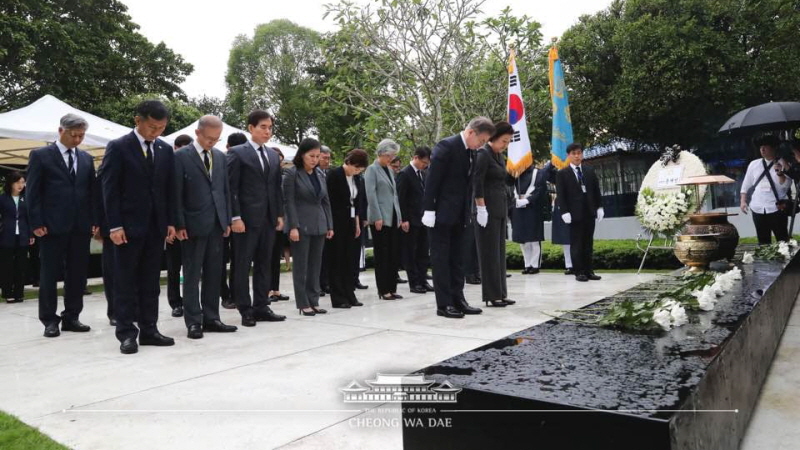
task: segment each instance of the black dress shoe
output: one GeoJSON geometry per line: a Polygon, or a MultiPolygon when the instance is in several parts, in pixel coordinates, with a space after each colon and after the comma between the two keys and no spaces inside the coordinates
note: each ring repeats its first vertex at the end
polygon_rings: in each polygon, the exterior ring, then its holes
{"type": "Polygon", "coordinates": [[[503,299],[503,300],[506,304],[511,305],[515,304],[516,302],[515,300],[507,299],[503,299]]]}
{"type": "Polygon", "coordinates": [[[85,289],[84,290],[83,295],[87,296],[92,294],[92,292],[87,288],[85,289]]]}
{"type": "Polygon", "coordinates": [[[587,276],[583,274],[580,274],[575,276],[575,279],[580,282],[586,282],[588,281],[588,277],[587,276]]]}
{"type": "Polygon", "coordinates": [[[463,318],[465,314],[452,306],[448,306],[443,309],[437,309],[437,315],[448,318],[463,318]]]}
{"type": "Polygon", "coordinates": [[[379,299],[384,300],[393,300],[397,299],[394,295],[390,294],[382,294],[384,295],[379,295],[379,299]]]}
{"type": "Polygon", "coordinates": [[[530,267],[525,267],[521,272],[522,275],[525,275],[529,274],[530,267]]]}
{"type": "Polygon", "coordinates": [[[425,294],[429,291],[423,286],[415,286],[411,288],[410,287],[410,292],[420,294],[425,294]]]}
{"type": "Polygon", "coordinates": [[[422,286],[429,292],[434,292],[434,287],[428,283],[426,281],[426,284],[422,286]]]}
{"type": "Polygon", "coordinates": [[[598,281],[596,280],[601,280],[601,276],[596,275],[594,272],[589,272],[587,275],[587,279],[589,280],[598,281]]]}
{"type": "Polygon", "coordinates": [[[164,346],[171,346],[175,344],[174,338],[164,336],[160,332],[156,331],[153,335],[139,336],[139,345],[164,346]]]}
{"type": "Polygon", "coordinates": [[[257,311],[254,316],[256,321],[267,321],[272,322],[283,321],[287,318],[285,316],[276,314],[267,306],[262,309],[261,311],[257,311]]]}
{"type": "Polygon", "coordinates": [[[172,317],[182,317],[184,313],[183,308],[184,307],[179,305],[174,308],[173,309],[171,313],[172,317]]]}
{"type": "Polygon", "coordinates": [[[326,296],[326,292],[323,290],[321,290],[319,296],[322,297],[326,296]]]}
{"type": "Polygon", "coordinates": [[[512,274],[508,273],[506,274],[506,278],[508,278],[512,277],[512,274]]]}
{"type": "Polygon", "coordinates": [[[398,276],[397,280],[396,281],[397,283],[402,284],[408,283],[408,280],[402,278],[398,276]]]}
{"type": "Polygon", "coordinates": [[[46,326],[45,329],[44,333],[44,337],[56,337],[60,335],[60,332],[58,327],[58,323],[51,323],[46,326]]]}
{"type": "Polygon", "coordinates": [[[23,302],[23,300],[22,298],[10,299],[12,298],[7,298],[6,301],[6,303],[19,303],[23,302]]]}
{"type": "Polygon", "coordinates": [[[481,284],[481,280],[478,277],[474,276],[468,276],[465,279],[466,284],[477,285],[481,284]]]}
{"type": "Polygon", "coordinates": [[[505,301],[501,300],[484,300],[484,302],[486,306],[499,307],[504,307],[508,305],[505,301]]]}
{"type": "Polygon", "coordinates": [[[359,307],[365,305],[362,302],[356,301],[355,302],[350,304],[350,305],[355,307],[359,307]]]}
{"type": "Polygon", "coordinates": [[[134,338],[127,338],[122,341],[120,346],[120,350],[122,354],[134,354],[138,352],[138,344],[134,338]]]}
{"type": "Polygon", "coordinates": [[[348,303],[344,303],[346,304],[333,304],[332,307],[334,308],[347,309],[351,308],[351,305],[348,303]]]}
{"type": "Polygon", "coordinates": [[[327,312],[327,310],[317,307],[312,307],[313,311],[317,314],[326,314],[327,312]]]}
{"type": "Polygon", "coordinates": [[[355,284],[355,288],[360,290],[364,290],[370,288],[368,287],[370,286],[362,284],[359,280],[359,282],[355,284]]]}
{"type": "Polygon", "coordinates": [[[393,299],[402,299],[403,297],[403,296],[396,293],[392,293],[391,296],[392,294],[393,299]]]}
{"type": "Polygon", "coordinates": [[[479,308],[471,306],[464,301],[457,303],[456,308],[462,312],[467,315],[475,315],[483,313],[481,312],[483,311],[479,308]]]}
{"type": "Polygon", "coordinates": [[[78,319],[66,319],[62,318],[61,329],[63,331],[82,332],[86,332],[90,331],[90,327],[86,325],[81,323],[78,319]]]}
{"type": "Polygon", "coordinates": [[[540,269],[539,268],[535,268],[531,267],[530,266],[528,274],[536,274],[540,273],[540,269]]]}
{"type": "Polygon", "coordinates": [[[215,320],[204,323],[203,328],[205,332],[222,332],[220,333],[234,332],[238,329],[236,326],[224,324],[219,320],[215,320]]]}
{"type": "Polygon", "coordinates": [[[111,318],[109,318],[109,325],[115,327],[117,325],[117,321],[115,319],[111,318]]]}
{"type": "Polygon", "coordinates": [[[243,314],[242,317],[242,326],[247,327],[252,327],[256,326],[256,321],[254,317],[250,314],[243,314]]]}
{"type": "Polygon", "coordinates": [[[198,324],[194,324],[189,326],[187,334],[187,337],[191,339],[198,339],[203,338],[203,331],[202,327],[198,324]]]}
{"type": "Polygon", "coordinates": [[[565,275],[573,275],[575,274],[574,269],[570,267],[571,268],[567,268],[564,272],[565,275]]]}
{"type": "Polygon", "coordinates": [[[282,295],[271,295],[269,298],[270,300],[275,302],[280,301],[284,301],[289,300],[289,297],[281,294],[282,295]]]}
{"type": "Polygon", "coordinates": [[[221,302],[221,306],[225,309],[236,309],[236,303],[229,299],[228,300],[224,300],[221,302]]]}

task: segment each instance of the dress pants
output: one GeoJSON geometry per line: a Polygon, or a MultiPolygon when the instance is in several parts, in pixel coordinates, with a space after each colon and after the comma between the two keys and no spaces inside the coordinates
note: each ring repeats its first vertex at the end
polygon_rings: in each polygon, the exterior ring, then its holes
{"type": "Polygon", "coordinates": [[[270,287],[272,251],[276,233],[273,226],[265,226],[260,228],[248,227],[246,233],[233,233],[233,282],[232,287],[234,299],[241,314],[257,313],[267,307],[270,303],[268,296],[270,287]],[[252,288],[253,292],[251,297],[249,282],[251,263],[253,267],[252,288]]]}
{"type": "Polygon", "coordinates": [[[465,299],[463,292],[465,281],[463,269],[463,249],[465,229],[464,224],[446,225],[437,223],[434,227],[429,229],[431,262],[433,272],[434,290],[438,309],[443,309],[448,306],[455,306],[465,299]]]}
{"type": "Polygon", "coordinates": [[[121,342],[128,338],[136,339],[140,333],[144,336],[152,336],[157,332],[158,308],[160,289],[160,274],[162,257],[164,250],[164,236],[153,218],[144,236],[134,237],[127,237],[127,243],[115,246],[114,295],[114,311],[117,323],[116,336],[121,342]],[[137,322],[138,327],[132,322],[137,322]]]}
{"type": "Polygon", "coordinates": [[[766,245],[771,243],[771,235],[774,233],[776,241],[789,241],[788,228],[788,216],[779,211],[767,214],[760,214],[752,211],[753,220],[756,230],[759,245],[766,245]]]}
{"type": "Polygon", "coordinates": [[[115,317],[114,312],[114,270],[115,246],[112,240],[108,237],[103,237],[102,262],[102,276],[103,280],[105,297],[107,302],[107,317],[110,319],[115,317]]]}
{"type": "Polygon", "coordinates": [[[379,296],[397,292],[397,268],[399,252],[399,246],[397,230],[395,226],[388,226],[385,222],[382,228],[379,232],[372,224],[373,247],[376,282],[379,296]]]}
{"type": "Polygon", "coordinates": [[[224,240],[223,235],[224,231],[218,226],[209,236],[195,236],[181,242],[184,272],[184,293],[183,297],[184,313],[184,318],[187,328],[193,325],[199,325],[220,319],[219,312],[221,283],[220,278],[221,274],[219,267],[222,263],[222,249],[224,240]]]}
{"type": "Polygon", "coordinates": [[[230,277],[230,284],[229,281],[228,264],[231,260],[231,237],[229,236],[223,239],[223,248],[222,255],[223,255],[221,267],[220,286],[221,296],[223,300],[228,300],[232,298],[232,291],[231,287],[232,283],[232,270],[230,277]]]}
{"type": "Polygon", "coordinates": [[[167,295],[169,304],[172,309],[182,305],[180,278],[181,268],[182,262],[181,245],[179,241],[175,240],[172,244],[166,243],[167,280],[167,295]]]}
{"type": "Polygon", "coordinates": [[[481,279],[482,297],[484,301],[501,300],[507,298],[505,241],[507,218],[499,218],[489,217],[486,228],[475,222],[474,235],[476,240],[481,279]]]}
{"type": "Polygon", "coordinates": [[[354,254],[358,254],[360,250],[360,240],[354,236],[355,232],[355,221],[350,219],[348,228],[344,230],[335,229],[333,238],[326,243],[326,251],[329,256],[327,260],[330,286],[331,305],[338,306],[357,303],[357,299],[355,295],[355,281],[352,275],[352,266],[346,262],[351,262],[354,254]]]}
{"type": "Polygon", "coordinates": [[[587,214],[587,218],[579,221],[574,221],[569,225],[570,241],[570,252],[573,265],[573,269],[576,275],[582,274],[586,275],[593,272],[592,262],[595,220],[591,215],[587,214]]]}
{"type": "Polygon", "coordinates": [[[360,283],[360,274],[362,266],[362,255],[364,251],[368,233],[368,227],[361,227],[361,236],[357,239],[358,245],[358,251],[352,256],[353,272],[353,279],[354,285],[360,283]]]}
{"type": "Polygon", "coordinates": [[[321,289],[330,290],[329,282],[328,263],[329,258],[330,260],[329,252],[329,241],[326,240],[326,242],[323,247],[322,260],[322,264],[320,270],[320,277],[319,283],[321,289]]]}
{"type": "Polygon", "coordinates": [[[477,223],[473,215],[471,219],[466,225],[467,232],[463,233],[463,241],[462,245],[463,257],[463,273],[467,276],[475,276],[480,277],[480,268],[478,260],[477,248],[475,235],[472,231],[473,226],[477,223]]]}
{"type": "Polygon", "coordinates": [[[17,242],[14,247],[6,248],[0,248],[0,276],[2,276],[2,293],[4,298],[11,299],[22,299],[23,297],[28,255],[28,246],[19,246],[17,242]]]}
{"type": "Polygon", "coordinates": [[[62,234],[48,234],[40,238],[40,264],[39,319],[45,326],[52,323],[59,323],[61,319],[56,313],[57,309],[57,282],[60,274],[64,273],[64,304],[65,308],[62,314],[63,319],[77,319],[83,308],[83,294],[86,284],[89,251],[90,232],[73,232],[62,234]]]}
{"type": "Polygon", "coordinates": [[[283,255],[285,236],[284,232],[276,231],[276,238],[273,247],[271,267],[270,291],[280,291],[281,260],[283,255]]]}
{"type": "Polygon", "coordinates": [[[292,275],[297,309],[319,306],[319,297],[320,293],[319,276],[322,260],[323,248],[326,240],[324,235],[307,235],[301,234],[299,242],[291,242],[292,264],[292,275]]]}
{"type": "Polygon", "coordinates": [[[408,277],[409,285],[413,287],[423,286],[427,284],[427,280],[426,276],[429,257],[428,233],[425,226],[412,226],[409,229],[408,233],[402,233],[401,238],[402,259],[408,277]]]}

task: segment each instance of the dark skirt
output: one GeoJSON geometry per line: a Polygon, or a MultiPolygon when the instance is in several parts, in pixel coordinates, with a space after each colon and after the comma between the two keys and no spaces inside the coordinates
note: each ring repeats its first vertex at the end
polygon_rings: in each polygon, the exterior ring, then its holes
{"type": "Polygon", "coordinates": [[[511,215],[512,233],[512,241],[517,243],[536,242],[544,240],[544,222],[542,212],[534,204],[530,204],[524,208],[514,208],[511,215]]]}
{"type": "Polygon", "coordinates": [[[552,236],[551,240],[553,244],[560,245],[570,245],[569,225],[563,222],[560,211],[557,205],[553,208],[552,223],[552,236]]]}

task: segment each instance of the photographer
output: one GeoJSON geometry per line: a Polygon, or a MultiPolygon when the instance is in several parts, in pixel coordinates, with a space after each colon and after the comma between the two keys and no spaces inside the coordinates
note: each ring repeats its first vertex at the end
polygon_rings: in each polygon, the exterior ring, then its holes
{"type": "Polygon", "coordinates": [[[791,207],[788,194],[791,186],[791,180],[784,174],[785,162],[775,158],[779,142],[778,138],[774,136],[765,136],[758,141],[759,148],[762,158],[752,161],[749,165],[745,175],[741,189],[741,209],[743,213],[748,214],[748,207],[752,211],[753,219],[760,245],[771,244],[771,234],[774,234],[777,241],[785,241],[789,240],[787,225],[788,214],[791,207]],[[748,205],[748,193],[752,195],[748,205]]]}

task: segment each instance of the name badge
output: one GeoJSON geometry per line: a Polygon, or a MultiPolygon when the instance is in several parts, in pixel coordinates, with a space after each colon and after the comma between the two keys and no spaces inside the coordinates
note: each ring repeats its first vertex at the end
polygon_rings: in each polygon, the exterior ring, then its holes
{"type": "Polygon", "coordinates": [[[356,214],[355,213],[355,209],[356,208],[352,207],[350,209],[350,216],[351,218],[355,218],[356,214]]]}

